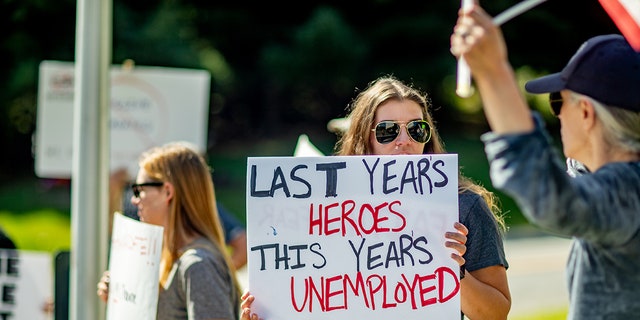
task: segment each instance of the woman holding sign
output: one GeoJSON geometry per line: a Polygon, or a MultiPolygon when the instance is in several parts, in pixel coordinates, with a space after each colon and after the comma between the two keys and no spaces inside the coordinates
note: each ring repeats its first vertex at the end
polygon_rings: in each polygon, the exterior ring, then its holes
{"type": "MultiPolygon", "coordinates": [[[[505,257],[502,234],[505,228],[493,194],[459,173],[459,222],[454,225],[458,232],[447,232],[445,236],[448,240],[445,245],[456,250],[460,254],[452,253],[452,257],[466,272],[461,274],[461,309],[463,314],[470,319],[506,319],[511,306],[511,300],[506,273],[508,265],[505,257]]],[[[415,89],[392,77],[382,77],[372,82],[367,89],[360,93],[353,102],[349,117],[351,124],[336,146],[336,155],[409,155],[446,153],[444,146],[435,128],[430,113],[430,102],[427,97],[415,89]]],[[[257,315],[251,313],[250,306],[254,299],[252,295],[244,294],[242,320],[257,319],[257,315]]]]}
{"type": "MultiPolygon", "coordinates": [[[[224,236],[216,207],[214,187],[212,182],[209,168],[202,156],[188,145],[181,143],[172,143],[146,151],[141,158],[136,183],[132,185],[133,193],[132,203],[137,206],[141,222],[157,225],[164,227],[164,235],[160,266],[160,289],[157,310],[157,319],[237,319],[240,305],[240,290],[231,261],[225,250],[224,236]]],[[[107,272],[98,285],[98,295],[107,302],[109,277],[107,272]]]]}
{"type": "MultiPolygon", "coordinates": [[[[503,247],[502,234],[504,223],[501,217],[495,213],[499,212],[494,195],[459,173],[459,222],[455,227],[461,232],[447,232],[446,237],[451,240],[446,244],[463,255],[452,254],[453,258],[467,271],[461,282],[461,310],[469,319],[506,319],[511,305],[511,299],[506,274],[507,263],[503,247]],[[468,227],[466,242],[458,237],[467,231],[464,226],[468,227]]],[[[351,125],[338,142],[336,149],[336,155],[403,155],[446,153],[444,146],[434,125],[430,112],[431,105],[426,95],[392,77],[382,77],[372,82],[367,89],[360,93],[352,103],[350,113],[351,125]]]]}

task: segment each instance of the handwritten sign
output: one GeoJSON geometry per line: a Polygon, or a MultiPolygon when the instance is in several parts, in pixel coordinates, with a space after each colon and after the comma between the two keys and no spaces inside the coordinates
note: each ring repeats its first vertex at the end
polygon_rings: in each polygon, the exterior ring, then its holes
{"type": "Polygon", "coordinates": [[[457,155],[312,157],[249,157],[247,166],[247,210],[249,291],[257,298],[252,307],[261,317],[271,320],[300,319],[434,319],[453,319],[460,316],[459,281],[459,266],[450,256],[451,249],[446,248],[444,235],[458,219],[457,173],[458,169],[457,155]]]}
{"type": "Polygon", "coordinates": [[[109,298],[107,304],[107,319],[130,320],[156,319],[159,284],[159,265],[163,236],[163,228],[161,227],[137,221],[116,213],[114,217],[114,224],[111,241],[109,268],[110,272],[109,298]]]}
{"type": "Polygon", "coordinates": [[[50,319],[50,315],[47,315],[43,308],[46,302],[53,297],[52,264],[51,256],[47,253],[18,250],[10,250],[0,249],[0,319],[32,319],[36,320],[41,319],[50,319]]]}

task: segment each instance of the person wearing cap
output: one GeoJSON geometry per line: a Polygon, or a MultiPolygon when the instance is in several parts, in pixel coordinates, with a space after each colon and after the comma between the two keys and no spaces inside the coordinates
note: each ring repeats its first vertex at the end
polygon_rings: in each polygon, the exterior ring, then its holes
{"type": "Polygon", "coordinates": [[[466,60],[482,99],[484,111],[492,131],[481,136],[490,165],[490,175],[494,186],[514,198],[530,222],[554,234],[573,238],[567,265],[569,300],[568,319],[636,319],[640,313],[640,278],[636,275],[640,267],[640,53],[634,51],[621,35],[603,35],[588,39],[576,52],[562,71],[528,82],[524,88],[531,93],[549,93],[553,110],[560,122],[563,155],[584,164],[586,170],[574,178],[565,173],[565,165],[538,115],[530,111],[516,81],[514,71],[509,63],[505,41],[501,31],[483,9],[475,4],[470,10],[460,11],[451,39],[451,53],[466,60]]]}

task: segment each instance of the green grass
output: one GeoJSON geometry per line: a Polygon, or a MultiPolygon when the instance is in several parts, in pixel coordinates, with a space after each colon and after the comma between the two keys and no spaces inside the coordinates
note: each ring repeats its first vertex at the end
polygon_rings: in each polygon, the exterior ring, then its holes
{"type": "Polygon", "coordinates": [[[14,242],[18,248],[22,250],[54,252],[60,250],[68,250],[70,246],[70,186],[68,180],[57,180],[39,179],[31,175],[15,177],[11,179],[5,179],[0,187],[0,226],[14,242]]]}
{"type": "Polygon", "coordinates": [[[560,310],[550,310],[531,315],[515,317],[510,317],[509,320],[565,320],[567,316],[567,309],[562,309],[560,310]]]}
{"type": "Polygon", "coordinates": [[[68,250],[70,247],[70,219],[60,212],[50,209],[43,209],[43,210],[14,214],[10,212],[0,211],[0,224],[9,237],[13,240],[18,249],[22,250],[51,252],[52,253],[62,250],[68,250]]]}

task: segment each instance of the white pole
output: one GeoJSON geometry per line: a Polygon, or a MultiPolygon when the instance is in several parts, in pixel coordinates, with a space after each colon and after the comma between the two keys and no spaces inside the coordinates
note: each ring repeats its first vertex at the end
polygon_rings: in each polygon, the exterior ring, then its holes
{"type": "Polygon", "coordinates": [[[69,314],[71,320],[105,319],[104,305],[96,295],[96,285],[102,273],[106,268],[107,254],[107,225],[109,158],[109,138],[108,129],[109,115],[111,40],[112,0],[77,0],[76,44],[74,97],[72,181],[71,242],[69,314]]]}
{"type": "Polygon", "coordinates": [[[515,5],[504,11],[495,17],[494,17],[493,21],[495,25],[499,26],[505,23],[519,15],[546,1],[547,0],[525,0],[515,5]]]}
{"type": "MultiPolygon", "coordinates": [[[[457,84],[456,91],[457,95],[463,98],[467,98],[472,95],[473,91],[471,84],[471,73],[469,67],[466,62],[461,55],[458,60],[457,69],[457,84]]],[[[461,0],[461,8],[465,10],[470,9],[473,5],[473,0],[461,0]]]]}

